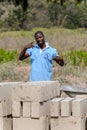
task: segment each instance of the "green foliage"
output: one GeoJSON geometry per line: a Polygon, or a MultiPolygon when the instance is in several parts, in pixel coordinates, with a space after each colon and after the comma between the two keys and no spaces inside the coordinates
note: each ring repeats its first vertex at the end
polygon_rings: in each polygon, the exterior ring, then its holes
{"type": "Polygon", "coordinates": [[[48,4],[49,2],[52,3],[60,3],[61,7],[62,5],[63,7],[65,0],[47,0],[48,4]]]}
{"type": "Polygon", "coordinates": [[[59,21],[58,23],[60,15],[62,10],[62,8],[59,4],[55,3],[51,3],[48,8],[48,15],[50,19],[50,20],[54,26],[58,25],[59,21]]]}
{"type": "Polygon", "coordinates": [[[12,3],[16,6],[20,6],[20,4],[25,13],[26,9],[27,11],[28,5],[28,0],[0,0],[0,2],[7,2],[12,3]]]}
{"type": "MultiPolygon", "coordinates": [[[[5,3],[4,7],[5,5],[5,13],[1,16],[0,23],[0,29],[1,31],[5,31],[12,30],[10,31],[18,30],[16,31],[21,30],[30,30],[35,27],[50,27],[51,23],[50,25],[50,21],[48,16],[48,12],[47,8],[48,6],[46,2],[47,1],[42,1],[38,0],[36,1],[30,0],[29,3],[29,7],[25,13],[24,10],[20,7],[22,6],[14,7],[12,3],[10,6],[12,8],[9,8],[9,4],[7,4],[7,8],[5,3]],[[6,18],[5,16],[6,14],[6,18]]],[[[2,7],[3,9],[3,4],[2,7]]]]}
{"type": "Polygon", "coordinates": [[[65,13],[67,17],[66,18],[64,23],[64,27],[69,28],[73,28],[84,27],[85,25],[85,21],[87,18],[87,4],[82,3],[84,4],[75,5],[74,3],[69,3],[67,6],[65,13]]]}
{"type": "MultiPolygon", "coordinates": [[[[66,53],[65,55],[61,54],[64,58],[64,60],[65,58],[67,63],[72,65],[75,66],[87,66],[87,51],[81,50],[73,50],[71,51],[66,53]]],[[[14,50],[12,51],[7,51],[4,49],[0,49],[0,64],[3,63],[10,62],[8,61],[13,61],[17,60],[18,53],[16,53],[18,52],[14,50]]],[[[22,62],[24,63],[29,63],[29,59],[27,59],[22,62]]]]}
{"type": "Polygon", "coordinates": [[[59,6],[61,5],[58,3],[50,3],[48,7],[48,15],[52,24],[54,25],[52,26],[61,26],[63,27],[72,29],[82,27],[86,27],[87,25],[87,4],[82,3],[80,4],[76,4],[73,2],[69,2],[63,6],[59,6]]]}
{"type": "Polygon", "coordinates": [[[76,66],[87,66],[87,51],[81,50],[77,51],[74,51],[68,52],[65,56],[67,60],[67,62],[68,62],[73,65],[76,66]]]}
{"type": "Polygon", "coordinates": [[[12,50],[14,51],[7,51],[3,49],[0,49],[0,63],[4,63],[10,61],[14,61],[17,57],[17,51],[12,50]]]}
{"type": "Polygon", "coordinates": [[[22,3],[23,5],[22,1],[23,2],[27,3],[23,0],[9,0],[10,2],[10,4],[7,2],[8,0],[3,0],[4,2],[4,6],[2,3],[0,6],[0,31],[5,31],[12,30],[10,31],[19,30],[30,30],[35,27],[44,27],[59,26],[57,27],[61,26],[65,28],[70,28],[72,29],[82,27],[87,27],[87,2],[79,3],[79,0],[76,1],[78,1],[77,3],[72,1],[58,0],[48,0],[48,4],[47,1],[47,0],[42,1],[40,0],[35,0],[37,1],[31,0],[29,1],[29,5],[26,11],[24,11],[21,5],[22,3]],[[62,1],[64,5],[62,6],[61,6],[60,2],[61,4],[62,1]],[[13,3],[17,6],[15,8],[14,5],[11,3],[13,3]],[[10,9],[9,7],[10,6],[10,9]]]}
{"type": "Polygon", "coordinates": [[[10,27],[10,30],[18,30],[23,29],[23,24],[26,19],[26,13],[24,12],[23,11],[20,7],[15,9],[14,8],[11,12],[10,10],[9,12],[7,20],[6,18],[7,26],[10,27]]]}

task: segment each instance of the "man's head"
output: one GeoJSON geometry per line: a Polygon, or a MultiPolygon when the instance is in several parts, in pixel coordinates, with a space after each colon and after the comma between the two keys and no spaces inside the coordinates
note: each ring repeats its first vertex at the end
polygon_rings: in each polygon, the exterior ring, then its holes
{"type": "Polygon", "coordinates": [[[43,47],[45,43],[45,40],[44,35],[42,31],[39,31],[35,32],[34,36],[37,43],[40,47],[43,47]]]}

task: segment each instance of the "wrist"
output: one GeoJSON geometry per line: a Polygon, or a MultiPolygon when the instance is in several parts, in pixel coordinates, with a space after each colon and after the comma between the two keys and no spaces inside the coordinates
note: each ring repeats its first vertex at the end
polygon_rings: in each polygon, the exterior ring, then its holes
{"type": "Polygon", "coordinates": [[[28,50],[27,49],[27,47],[24,47],[24,51],[28,50]]]}

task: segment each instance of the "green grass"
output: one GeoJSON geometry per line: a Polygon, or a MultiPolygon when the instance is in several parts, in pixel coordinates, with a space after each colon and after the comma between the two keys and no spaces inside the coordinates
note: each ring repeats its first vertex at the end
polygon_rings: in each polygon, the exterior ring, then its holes
{"type": "Polygon", "coordinates": [[[73,51],[67,52],[65,55],[65,57],[68,63],[69,62],[71,65],[76,66],[87,66],[87,51],[81,50],[76,50],[78,51],[74,50],[73,51]]]}
{"type": "MultiPolygon", "coordinates": [[[[83,50],[72,50],[64,54],[61,53],[62,57],[63,56],[66,63],[67,65],[67,63],[72,65],[75,66],[87,66],[87,52],[83,50]]],[[[16,50],[8,51],[4,49],[0,49],[0,64],[11,61],[15,61],[13,62],[17,61],[18,57],[19,54],[18,54],[16,50]]],[[[22,62],[23,63],[28,63],[29,65],[29,60],[27,59],[22,62]]],[[[55,67],[55,64],[54,65],[55,67]]]]}
{"type": "Polygon", "coordinates": [[[15,61],[17,57],[17,51],[12,50],[14,51],[7,51],[3,49],[0,49],[0,63],[4,63],[10,61],[15,61]]]}

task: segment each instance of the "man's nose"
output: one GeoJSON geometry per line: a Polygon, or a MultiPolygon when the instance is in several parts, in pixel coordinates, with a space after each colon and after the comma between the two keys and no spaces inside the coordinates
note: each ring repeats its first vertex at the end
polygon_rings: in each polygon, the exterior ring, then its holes
{"type": "Polygon", "coordinates": [[[38,41],[41,41],[42,39],[43,38],[38,38],[38,41]]]}

